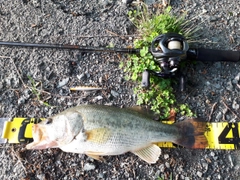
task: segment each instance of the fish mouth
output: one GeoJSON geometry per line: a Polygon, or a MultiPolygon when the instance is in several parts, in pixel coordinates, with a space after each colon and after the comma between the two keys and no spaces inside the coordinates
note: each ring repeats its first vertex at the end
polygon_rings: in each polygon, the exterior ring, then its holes
{"type": "Polygon", "coordinates": [[[39,128],[39,125],[35,124],[32,126],[32,130],[33,136],[34,141],[38,142],[41,141],[42,137],[43,139],[43,134],[44,134],[41,128],[39,128]]]}
{"type": "Polygon", "coordinates": [[[39,128],[37,124],[33,124],[32,128],[32,132],[33,140],[35,140],[31,143],[27,144],[26,148],[29,149],[35,149],[34,147],[40,143],[41,141],[42,139],[43,141],[43,133],[41,129],[39,128]]]}
{"type": "Polygon", "coordinates": [[[53,141],[49,139],[44,128],[39,126],[38,124],[34,124],[32,127],[33,140],[34,140],[33,142],[26,145],[26,148],[29,149],[44,149],[52,147],[56,147],[58,145],[56,141],[53,141]]]}

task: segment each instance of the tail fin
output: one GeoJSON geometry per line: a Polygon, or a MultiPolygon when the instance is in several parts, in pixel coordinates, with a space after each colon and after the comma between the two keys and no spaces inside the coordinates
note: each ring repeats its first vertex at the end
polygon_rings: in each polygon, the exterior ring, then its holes
{"type": "Polygon", "coordinates": [[[206,122],[204,122],[199,119],[195,118],[190,118],[192,119],[187,119],[181,122],[177,123],[176,124],[179,130],[179,134],[182,136],[178,138],[175,143],[188,148],[204,148],[208,146],[208,142],[206,137],[205,137],[204,133],[206,130],[206,122]]]}

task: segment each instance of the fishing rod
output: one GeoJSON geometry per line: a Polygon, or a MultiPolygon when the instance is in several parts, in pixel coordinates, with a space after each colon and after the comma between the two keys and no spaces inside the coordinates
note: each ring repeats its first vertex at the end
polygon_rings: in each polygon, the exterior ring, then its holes
{"type": "MultiPolygon", "coordinates": [[[[240,61],[240,51],[222,50],[209,49],[201,48],[190,48],[186,40],[182,35],[175,33],[166,33],[158,36],[153,40],[149,49],[154,58],[155,62],[157,62],[161,68],[161,72],[157,72],[147,69],[142,73],[142,87],[147,88],[150,86],[150,74],[158,77],[167,78],[176,77],[176,76],[180,77],[180,88],[182,92],[184,90],[185,82],[184,77],[180,71],[179,73],[179,65],[181,61],[189,59],[189,60],[204,61],[225,61],[236,62],[240,61]]],[[[98,52],[121,53],[136,54],[140,54],[140,49],[128,48],[119,48],[95,47],[74,45],[60,44],[44,44],[32,43],[12,42],[8,42],[0,41],[0,45],[9,46],[28,47],[39,48],[64,49],[77,50],[81,52],[98,52]]]]}
{"type": "Polygon", "coordinates": [[[113,48],[99,47],[81,46],[77,45],[59,44],[48,44],[32,43],[14,42],[10,42],[0,41],[0,45],[9,46],[27,47],[38,48],[43,48],[60,49],[77,50],[81,52],[108,52],[112,53],[116,52],[117,53],[124,53],[137,54],[139,53],[139,49],[123,48],[113,48]]]}

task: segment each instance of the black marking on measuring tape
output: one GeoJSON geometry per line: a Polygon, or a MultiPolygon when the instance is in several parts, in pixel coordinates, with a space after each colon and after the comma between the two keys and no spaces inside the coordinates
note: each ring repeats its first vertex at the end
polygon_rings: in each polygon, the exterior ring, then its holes
{"type": "Polygon", "coordinates": [[[21,126],[19,130],[18,137],[18,141],[21,143],[29,143],[33,141],[33,138],[25,137],[25,134],[27,126],[31,123],[36,124],[42,121],[40,118],[26,118],[22,121],[21,126]]]}
{"type": "Polygon", "coordinates": [[[233,144],[235,149],[239,149],[240,147],[240,138],[238,128],[238,123],[228,123],[228,124],[221,133],[218,138],[219,144],[233,144]],[[231,131],[232,129],[232,133],[233,137],[231,138],[227,137],[227,136],[231,131]]]}
{"type": "Polygon", "coordinates": [[[31,119],[27,118],[23,120],[21,124],[21,126],[19,130],[18,137],[18,141],[21,142],[27,143],[34,140],[32,139],[34,138],[29,138],[25,137],[25,133],[27,125],[31,122],[31,119]]]}

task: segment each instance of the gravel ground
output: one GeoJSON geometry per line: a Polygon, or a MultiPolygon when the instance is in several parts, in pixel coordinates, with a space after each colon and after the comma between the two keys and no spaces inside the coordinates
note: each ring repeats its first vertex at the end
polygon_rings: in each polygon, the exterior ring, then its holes
{"type": "MultiPolygon", "coordinates": [[[[80,53],[76,51],[65,50],[0,47],[1,51],[0,60],[0,117],[46,117],[57,113],[69,107],[87,103],[113,105],[123,107],[132,106],[137,102],[132,90],[135,84],[124,79],[124,72],[118,67],[120,61],[127,59],[126,55],[103,53],[80,53]],[[92,92],[81,92],[71,93],[68,87],[76,85],[89,85],[103,87],[107,90],[92,92]],[[40,99],[28,89],[32,86],[28,76],[32,77],[41,93],[40,99]],[[43,101],[48,102],[52,107],[43,105],[43,101]]],[[[0,179],[23,179],[28,180],[41,179],[126,179],[156,179],[160,177],[167,179],[227,179],[235,180],[240,179],[240,151],[208,150],[192,150],[180,148],[172,149],[162,149],[162,155],[157,163],[153,165],[147,164],[132,154],[127,154],[119,156],[106,157],[106,163],[97,162],[84,155],[65,153],[58,149],[31,151],[26,150],[24,145],[0,145],[0,179]]],[[[75,0],[25,0],[19,1],[8,0],[0,2],[0,39],[6,41],[15,41],[45,43],[60,43],[77,44],[93,46],[106,46],[113,44],[118,47],[124,47],[131,45],[136,35],[135,29],[127,17],[127,13],[130,7],[120,1],[94,0],[89,1],[75,0]]],[[[188,83],[186,92],[177,96],[180,103],[187,102],[193,110],[200,117],[213,122],[223,121],[240,122],[240,100],[239,96],[240,84],[240,63],[222,62],[200,62],[187,66],[184,71],[187,75],[188,83]]],[[[240,0],[214,0],[210,1],[204,0],[172,0],[171,4],[174,13],[179,14],[187,10],[187,17],[200,26],[202,34],[197,46],[221,49],[240,50],[240,28],[239,23],[240,13],[240,0]]]]}

